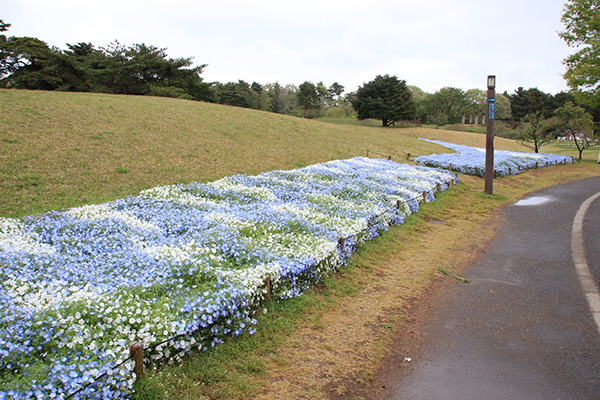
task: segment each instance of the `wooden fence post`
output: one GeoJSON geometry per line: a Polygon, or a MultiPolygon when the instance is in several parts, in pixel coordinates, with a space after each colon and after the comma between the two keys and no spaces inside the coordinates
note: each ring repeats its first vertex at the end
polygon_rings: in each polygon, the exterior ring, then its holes
{"type": "Polygon", "coordinates": [[[340,237],[338,240],[338,242],[340,246],[342,253],[344,252],[344,247],[345,239],[344,237],[340,237]]]}
{"type": "Polygon", "coordinates": [[[428,192],[424,191],[422,192],[423,202],[426,202],[426,197],[427,193],[428,192]]]}
{"type": "Polygon", "coordinates": [[[269,275],[267,275],[264,284],[265,284],[266,292],[265,299],[267,302],[271,300],[271,280],[269,275]]]}
{"type": "Polygon", "coordinates": [[[367,159],[369,156],[369,151],[367,148],[366,155],[367,159]]]}
{"type": "Polygon", "coordinates": [[[134,370],[136,376],[136,380],[140,379],[144,376],[143,355],[143,344],[139,342],[131,342],[130,345],[130,355],[135,363],[134,370]]]}

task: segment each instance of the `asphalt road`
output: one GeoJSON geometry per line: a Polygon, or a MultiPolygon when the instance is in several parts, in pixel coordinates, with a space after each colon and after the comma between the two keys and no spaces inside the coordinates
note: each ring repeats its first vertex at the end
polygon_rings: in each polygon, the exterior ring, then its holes
{"type": "MultiPolygon", "coordinates": [[[[582,202],[600,191],[600,176],[549,188],[524,197],[525,205],[509,205],[503,209],[497,235],[479,259],[462,274],[472,283],[453,285],[443,296],[426,331],[427,337],[419,353],[413,356],[408,373],[389,386],[396,388],[389,392],[389,399],[465,400],[600,399],[600,337],[576,273],[571,251],[571,235],[574,218],[582,202]]],[[[588,263],[596,280],[600,286],[600,198],[590,205],[583,222],[584,246],[588,263]]]]}

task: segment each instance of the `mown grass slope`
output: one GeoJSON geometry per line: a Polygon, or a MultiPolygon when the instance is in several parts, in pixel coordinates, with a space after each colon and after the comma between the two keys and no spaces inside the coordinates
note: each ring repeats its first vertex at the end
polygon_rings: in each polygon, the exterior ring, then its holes
{"type": "MultiPolygon", "coordinates": [[[[356,252],[349,265],[300,298],[266,304],[270,312],[259,316],[255,336],[241,335],[205,352],[191,354],[181,364],[149,370],[146,378],[138,382],[136,399],[344,399],[369,398],[365,393],[397,338],[402,354],[412,355],[420,339],[410,322],[420,320],[411,307],[432,291],[432,282],[455,282],[438,272],[440,266],[460,274],[493,236],[497,220],[494,211],[529,192],[563,182],[597,175],[600,167],[596,163],[597,152],[584,152],[585,162],[574,165],[544,168],[496,180],[492,197],[482,193],[483,179],[461,175],[462,183],[445,192],[434,203],[426,204],[403,225],[392,228],[356,252]]],[[[389,156],[404,163],[408,152],[413,156],[450,150],[416,139],[420,137],[484,147],[485,135],[427,129],[370,127],[332,124],[237,108],[172,99],[89,94],[0,90],[0,216],[18,216],[90,203],[97,203],[137,193],[142,188],[187,181],[208,181],[232,174],[294,168],[322,161],[365,155],[367,148],[373,156],[389,156]]],[[[497,138],[495,148],[522,151],[528,150],[514,142],[497,138]]],[[[542,150],[575,155],[575,151],[546,147],[542,150]]]]}
{"type": "MultiPolygon", "coordinates": [[[[388,128],[331,124],[247,109],[176,99],[98,94],[10,90],[2,89],[0,93],[0,216],[8,217],[21,216],[86,204],[99,203],[135,194],[143,189],[160,185],[194,181],[204,182],[239,173],[252,174],[275,169],[289,169],[324,161],[366,155],[367,148],[374,157],[392,156],[394,160],[406,162],[408,152],[413,156],[448,150],[416,139],[422,137],[444,140],[462,144],[485,146],[484,135],[415,128],[388,128]]],[[[497,138],[495,147],[503,149],[526,150],[513,142],[497,138]]]]}

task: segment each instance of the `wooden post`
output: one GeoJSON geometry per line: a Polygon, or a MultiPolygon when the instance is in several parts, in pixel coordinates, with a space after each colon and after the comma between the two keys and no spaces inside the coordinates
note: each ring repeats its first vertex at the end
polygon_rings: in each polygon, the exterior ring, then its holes
{"type": "Polygon", "coordinates": [[[344,252],[344,247],[345,239],[344,237],[340,237],[338,240],[338,242],[340,246],[342,253],[344,252]]]}
{"type": "Polygon", "coordinates": [[[369,156],[369,151],[367,148],[366,155],[367,159],[369,156]]]}
{"type": "Polygon", "coordinates": [[[269,275],[267,275],[264,284],[265,284],[266,292],[265,299],[267,302],[271,300],[271,280],[269,275]]]}
{"type": "Polygon", "coordinates": [[[453,187],[454,185],[454,178],[452,178],[450,182],[450,187],[453,187]]]}
{"type": "Polygon", "coordinates": [[[427,192],[425,191],[422,192],[423,202],[426,202],[426,196],[427,192]]]}
{"type": "Polygon", "coordinates": [[[440,183],[438,183],[440,182],[436,183],[436,192],[439,192],[440,190],[440,183]]]}
{"type": "Polygon", "coordinates": [[[402,204],[401,200],[397,200],[396,204],[396,208],[399,210],[401,210],[401,202],[402,204]]]}
{"type": "Polygon", "coordinates": [[[391,160],[391,155],[389,155],[388,158],[388,160],[391,160]]]}
{"type": "Polygon", "coordinates": [[[136,380],[140,379],[144,376],[143,355],[143,344],[139,342],[131,342],[130,345],[130,355],[135,363],[134,370],[136,376],[136,380]]]}
{"type": "Polygon", "coordinates": [[[508,171],[508,175],[511,175],[511,169],[509,166],[508,171]]]}

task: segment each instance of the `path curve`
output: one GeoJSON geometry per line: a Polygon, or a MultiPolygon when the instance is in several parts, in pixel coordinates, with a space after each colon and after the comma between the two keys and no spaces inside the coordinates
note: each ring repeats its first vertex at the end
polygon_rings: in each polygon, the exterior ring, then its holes
{"type": "MultiPolygon", "coordinates": [[[[500,214],[501,221],[493,239],[479,258],[463,272],[472,283],[452,283],[450,288],[437,299],[434,314],[424,330],[426,338],[418,354],[409,355],[412,359],[405,374],[396,375],[381,383],[377,395],[369,398],[397,400],[471,400],[591,399],[600,397],[600,337],[597,325],[599,307],[596,303],[598,290],[592,274],[581,266],[589,264],[595,272],[596,260],[585,263],[585,253],[597,254],[598,239],[585,240],[582,231],[589,223],[584,221],[586,215],[598,215],[600,180],[600,176],[559,185],[532,193],[524,205],[512,204],[503,208],[500,214]]],[[[592,221],[596,235],[596,221],[592,221]]]]}
{"type": "Polygon", "coordinates": [[[574,219],[572,229],[572,235],[571,248],[573,260],[575,267],[582,289],[595,322],[599,335],[600,333],[600,292],[594,278],[587,261],[584,247],[583,224],[586,213],[590,206],[596,199],[600,198],[600,192],[599,192],[585,200],[579,209],[574,219]]]}

